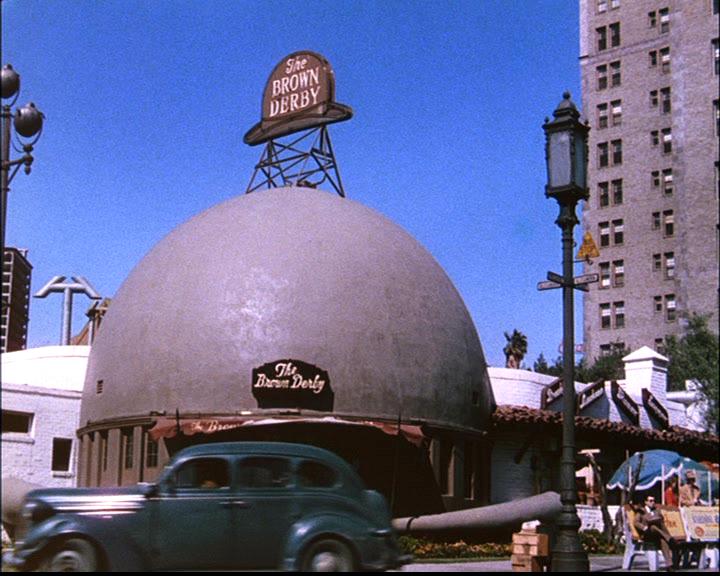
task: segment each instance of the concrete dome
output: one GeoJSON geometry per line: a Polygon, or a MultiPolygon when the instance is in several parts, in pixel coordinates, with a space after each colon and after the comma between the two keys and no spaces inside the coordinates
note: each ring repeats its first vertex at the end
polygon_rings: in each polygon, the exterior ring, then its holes
{"type": "Polygon", "coordinates": [[[481,345],[471,319],[456,289],[433,257],[401,228],[367,207],[329,193],[306,188],[278,188],[244,195],[215,206],[178,227],[149,252],[124,282],[110,307],[91,350],[82,404],[80,424],[144,415],[152,412],[217,415],[249,411],[263,413],[254,394],[254,369],[282,359],[296,359],[326,372],[333,397],[327,411],[335,415],[395,419],[401,409],[403,422],[413,420],[461,428],[482,429],[494,404],[481,345]]]}

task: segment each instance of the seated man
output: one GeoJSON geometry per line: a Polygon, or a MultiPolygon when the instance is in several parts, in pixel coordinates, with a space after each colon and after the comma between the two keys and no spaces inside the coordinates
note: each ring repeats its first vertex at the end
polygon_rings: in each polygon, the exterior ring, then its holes
{"type": "Polygon", "coordinates": [[[671,547],[674,546],[674,540],[669,533],[665,525],[663,517],[660,511],[656,509],[655,498],[652,496],[647,496],[644,506],[636,506],[635,510],[634,525],[641,538],[644,542],[659,544],[661,550],[665,561],[666,569],[670,571],[675,569],[671,547]]]}

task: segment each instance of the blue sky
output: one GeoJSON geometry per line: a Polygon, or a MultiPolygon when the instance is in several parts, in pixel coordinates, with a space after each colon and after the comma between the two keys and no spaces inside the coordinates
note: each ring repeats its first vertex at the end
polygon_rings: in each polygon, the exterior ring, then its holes
{"type": "MultiPolygon", "coordinates": [[[[114,0],[2,0],[2,55],[23,77],[19,105],[33,100],[47,117],[31,176],[20,173],[11,184],[6,243],[28,249],[33,267],[33,294],[55,275],[84,275],[102,296],[112,296],[138,261],[174,227],[213,205],[244,192],[262,150],[244,145],[241,137],[259,119],[262,90],[274,66],[287,54],[306,49],[322,53],[335,69],[337,100],[354,108],[354,119],[330,128],[347,197],[374,208],[407,230],[433,254],[457,286],[476,324],[489,364],[503,365],[504,330],[521,329],[529,339],[528,366],[542,353],[550,360],[558,356],[563,333],[560,291],[537,292],[536,285],[550,269],[561,273],[561,250],[556,203],[544,197],[545,172],[543,124],[568,88],[579,105],[578,8],[575,0],[372,1],[114,0]]],[[[58,294],[30,302],[29,346],[56,344],[60,338],[62,298],[58,294]]],[[[73,332],[80,330],[89,301],[81,296],[75,298],[73,332]]],[[[581,326],[580,305],[576,306],[577,325],[581,326]]]]}

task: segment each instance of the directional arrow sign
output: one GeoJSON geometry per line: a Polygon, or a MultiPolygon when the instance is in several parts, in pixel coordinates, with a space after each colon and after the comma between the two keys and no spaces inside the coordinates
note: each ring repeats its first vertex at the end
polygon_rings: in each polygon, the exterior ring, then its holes
{"type": "Polygon", "coordinates": [[[558,284],[562,285],[564,280],[562,276],[553,272],[548,271],[547,275],[547,279],[552,282],[558,283],[558,284]]]}
{"type": "Polygon", "coordinates": [[[573,280],[575,286],[598,282],[599,280],[599,273],[592,273],[576,276],[573,280]]]}
{"type": "Polygon", "coordinates": [[[550,289],[561,288],[561,285],[555,282],[551,281],[542,281],[544,282],[539,282],[537,285],[537,289],[540,290],[546,290],[550,289]]]}

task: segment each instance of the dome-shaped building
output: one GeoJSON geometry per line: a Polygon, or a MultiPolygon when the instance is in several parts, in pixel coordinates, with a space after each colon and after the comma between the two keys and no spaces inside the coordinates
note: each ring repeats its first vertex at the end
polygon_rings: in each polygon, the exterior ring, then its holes
{"type": "Polygon", "coordinates": [[[91,351],[81,408],[80,482],[84,485],[110,485],[152,480],[172,452],[190,443],[238,439],[269,439],[303,441],[332,449],[356,465],[369,484],[385,492],[398,513],[439,511],[481,501],[483,437],[494,403],[481,344],[469,313],[453,284],[433,257],[402,229],[374,211],[348,199],[310,188],[276,188],[237,197],[203,212],[168,235],[133,270],[114,299],[91,351]]]}

